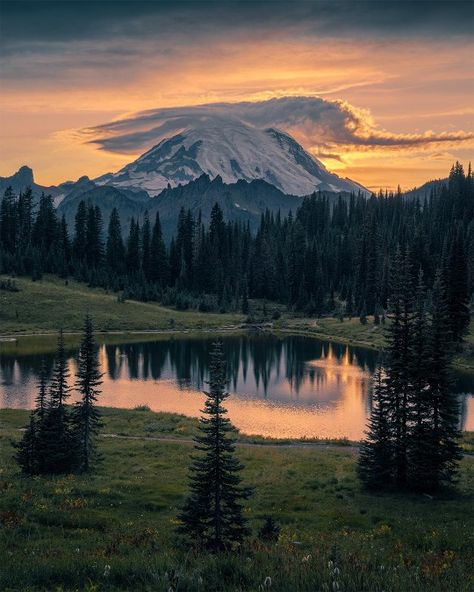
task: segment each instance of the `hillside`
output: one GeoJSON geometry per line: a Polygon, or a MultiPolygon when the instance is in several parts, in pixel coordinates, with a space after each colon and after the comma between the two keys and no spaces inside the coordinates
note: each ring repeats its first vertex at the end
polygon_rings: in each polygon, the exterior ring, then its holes
{"type": "Polygon", "coordinates": [[[116,294],[108,293],[101,289],[92,289],[71,280],[67,282],[47,276],[41,281],[34,282],[29,279],[19,278],[15,280],[19,292],[0,291],[0,326],[2,335],[54,332],[62,328],[66,331],[80,331],[83,324],[83,318],[87,312],[93,316],[95,325],[98,331],[119,331],[123,332],[137,330],[147,331],[176,329],[183,330],[214,328],[222,327],[240,321],[241,315],[203,313],[171,310],[154,303],[138,302],[134,301],[118,302],[116,294]]]}

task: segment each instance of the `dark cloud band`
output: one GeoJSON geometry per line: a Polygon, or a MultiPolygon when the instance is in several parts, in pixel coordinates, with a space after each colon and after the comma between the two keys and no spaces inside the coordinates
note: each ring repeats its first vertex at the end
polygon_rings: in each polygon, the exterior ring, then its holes
{"type": "Polygon", "coordinates": [[[214,0],[151,0],[147,1],[119,0],[102,0],[98,1],[80,0],[44,1],[2,0],[0,7],[1,14],[0,27],[3,48],[17,48],[22,44],[38,42],[88,40],[121,37],[140,39],[184,32],[194,38],[211,34],[223,34],[227,31],[244,28],[250,32],[256,29],[286,29],[295,27],[309,35],[336,36],[374,34],[382,36],[402,36],[414,34],[420,36],[472,35],[473,17],[473,1],[459,0],[274,0],[214,0]]]}

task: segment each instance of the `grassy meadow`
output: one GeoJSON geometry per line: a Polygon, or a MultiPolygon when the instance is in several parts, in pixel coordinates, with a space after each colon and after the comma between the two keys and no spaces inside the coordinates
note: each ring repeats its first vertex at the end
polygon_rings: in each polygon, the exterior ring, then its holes
{"type": "MultiPolygon", "coordinates": [[[[113,342],[113,332],[187,332],[235,330],[242,327],[246,319],[244,315],[233,313],[220,314],[173,310],[151,302],[147,303],[134,301],[118,302],[116,293],[108,293],[101,288],[93,289],[72,280],[65,281],[48,275],[43,280],[34,282],[27,278],[14,278],[19,292],[0,291],[0,336],[30,335],[55,332],[61,327],[67,332],[76,333],[81,331],[84,315],[88,312],[92,315],[96,331],[107,333],[107,343],[113,342]]],[[[280,305],[266,303],[268,315],[278,309],[281,318],[268,322],[267,330],[300,334],[369,348],[380,349],[385,345],[384,325],[374,325],[372,318],[365,326],[361,324],[358,318],[346,319],[342,322],[335,318],[308,319],[288,312],[280,305]]],[[[454,363],[456,367],[474,371],[474,321],[463,347],[457,354],[454,363]]],[[[252,315],[257,321],[262,318],[263,302],[251,301],[252,315]]],[[[27,347],[28,343],[38,351],[39,338],[29,340],[22,339],[23,347],[27,347]]],[[[69,345],[78,344],[78,337],[71,335],[66,337],[69,345]]],[[[155,339],[156,335],[149,337],[155,339]]]]}
{"type": "Polygon", "coordinates": [[[446,490],[436,497],[393,494],[368,494],[361,489],[355,473],[357,454],[353,447],[240,445],[237,452],[245,467],[243,478],[256,490],[244,509],[253,533],[249,543],[237,552],[217,557],[186,551],[175,534],[175,516],[185,496],[187,467],[196,421],[179,416],[153,413],[144,408],[131,411],[103,409],[104,433],[123,433],[138,439],[100,437],[99,444],[103,459],[89,476],[22,478],[12,460],[11,441],[20,438],[18,427],[27,421],[26,411],[2,410],[0,445],[0,556],[5,557],[0,575],[0,589],[6,591],[181,591],[319,591],[467,591],[473,589],[473,546],[474,457],[463,458],[457,490],[446,490]],[[271,514],[282,527],[277,543],[266,543],[259,540],[257,532],[266,514],[271,514]],[[146,439],[146,434],[164,440],[146,439]]]}
{"type": "Polygon", "coordinates": [[[56,332],[60,327],[69,332],[81,331],[85,314],[89,313],[93,318],[96,331],[160,331],[181,330],[196,330],[221,328],[238,323],[244,318],[240,315],[204,313],[172,310],[155,303],[132,301],[119,302],[116,293],[108,293],[101,288],[94,289],[72,280],[67,281],[49,276],[42,280],[34,282],[27,278],[14,278],[19,292],[0,291],[0,334],[6,335],[56,332]]]}

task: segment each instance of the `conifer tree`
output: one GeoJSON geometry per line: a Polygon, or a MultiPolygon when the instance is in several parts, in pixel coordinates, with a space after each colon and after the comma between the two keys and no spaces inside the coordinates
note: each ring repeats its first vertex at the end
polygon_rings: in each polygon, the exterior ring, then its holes
{"type": "Polygon", "coordinates": [[[150,248],[150,268],[149,272],[151,281],[158,284],[163,288],[167,284],[169,277],[168,260],[167,258],[166,247],[163,239],[159,213],[157,211],[151,237],[150,248]]]}
{"type": "Polygon", "coordinates": [[[70,415],[66,406],[71,390],[68,384],[69,372],[67,357],[65,347],[63,331],[60,329],[55,364],[50,384],[50,397],[48,409],[43,421],[41,433],[41,446],[44,457],[44,472],[57,474],[70,472],[74,466],[75,458],[75,445],[71,428],[70,415]]]}
{"type": "Polygon", "coordinates": [[[144,220],[141,231],[141,252],[142,268],[146,281],[150,281],[151,277],[151,254],[150,250],[151,246],[151,233],[148,213],[146,210],[144,220]]]}
{"type": "Polygon", "coordinates": [[[37,423],[34,414],[31,412],[29,423],[25,430],[21,440],[18,444],[15,444],[16,451],[15,458],[22,471],[26,475],[35,475],[38,471],[38,455],[37,444],[38,440],[37,435],[37,423]]]}
{"type": "Polygon", "coordinates": [[[106,263],[110,273],[114,278],[121,277],[125,271],[125,250],[122,237],[122,232],[120,218],[117,209],[113,207],[109,221],[106,246],[106,263]]]}
{"type": "Polygon", "coordinates": [[[94,439],[100,426],[100,415],[96,405],[97,398],[100,393],[99,388],[102,382],[97,353],[97,345],[94,338],[92,319],[88,314],[85,318],[82,339],[79,352],[78,368],[76,376],[76,387],[82,398],[74,406],[71,419],[77,446],[76,456],[77,468],[81,473],[89,470],[95,447],[94,439]]]}
{"type": "Polygon", "coordinates": [[[221,342],[217,342],[212,346],[210,366],[209,390],[203,411],[204,415],[199,421],[199,434],[195,440],[198,453],[193,458],[190,468],[190,493],[179,516],[181,523],[179,531],[191,541],[215,552],[231,548],[233,544],[242,542],[248,533],[241,502],[249,497],[251,490],[242,487],[239,473],[242,467],[235,455],[235,443],[231,436],[235,429],[226,416],[227,411],[222,405],[229,395],[225,390],[226,386],[225,363],[221,342]]]}
{"type": "Polygon", "coordinates": [[[452,241],[447,263],[446,275],[447,277],[446,285],[452,337],[454,342],[461,342],[469,326],[470,316],[468,307],[469,303],[468,272],[467,261],[464,243],[460,228],[458,228],[452,241]]]}
{"type": "Polygon", "coordinates": [[[132,277],[137,276],[140,271],[140,230],[139,223],[132,217],[130,224],[129,237],[128,235],[126,258],[127,273],[132,277]]]}
{"type": "Polygon", "coordinates": [[[393,469],[394,451],[389,416],[389,405],[387,387],[382,369],[380,366],[375,375],[372,390],[372,407],[370,419],[368,425],[367,437],[361,446],[358,464],[358,474],[364,485],[370,489],[381,489],[392,483],[393,477],[393,469]]]}
{"type": "Polygon", "coordinates": [[[43,441],[42,437],[43,433],[44,421],[48,406],[47,393],[47,375],[45,361],[43,360],[41,365],[38,386],[38,393],[35,399],[36,407],[30,414],[30,420],[21,440],[19,443],[14,445],[17,451],[15,455],[15,458],[23,473],[29,475],[34,475],[43,472],[44,462],[44,451],[42,445],[43,441]]]}
{"type": "Polygon", "coordinates": [[[398,487],[404,487],[407,483],[408,459],[408,444],[411,415],[411,384],[410,380],[411,342],[411,328],[413,307],[411,263],[408,254],[402,255],[401,250],[397,248],[391,274],[390,324],[387,331],[387,339],[386,384],[389,406],[388,411],[393,432],[395,479],[398,487]]]}
{"type": "Polygon", "coordinates": [[[420,267],[418,276],[412,325],[411,330],[411,356],[409,368],[410,376],[410,388],[411,392],[410,399],[411,422],[408,445],[408,481],[411,489],[422,490],[427,479],[427,472],[428,466],[426,456],[430,451],[426,441],[430,438],[430,415],[431,411],[427,394],[427,374],[429,370],[427,313],[426,306],[426,293],[423,273],[420,267]]]}
{"type": "Polygon", "coordinates": [[[86,224],[87,226],[87,210],[85,202],[81,200],[76,211],[74,233],[73,252],[76,263],[80,265],[84,262],[86,257],[87,239],[86,224]]]}
{"type": "Polygon", "coordinates": [[[35,413],[40,423],[42,422],[44,418],[48,408],[47,377],[48,379],[46,364],[44,358],[41,363],[38,386],[38,392],[37,396],[35,400],[36,404],[35,413]]]}
{"type": "Polygon", "coordinates": [[[431,413],[429,435],[426,440],[428,450],[426,456],[426,480],[424,484],[424,490],[435,490],[443,483],[450,483],[454,480],[461,454],[458,442],[459,436],[459,406],[456,395],[452,391],[450,380],[450,362],[452,354],[451,345],[449,308],[442,273],[438,271],[433,289],[432,304],[432,318],[428,341],[429,364],[427,370],[427,400],[431,413]]]}

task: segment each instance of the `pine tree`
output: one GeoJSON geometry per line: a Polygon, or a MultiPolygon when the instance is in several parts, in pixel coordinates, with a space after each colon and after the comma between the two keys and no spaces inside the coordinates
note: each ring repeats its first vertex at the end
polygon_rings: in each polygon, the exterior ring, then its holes
{"type": "Polygon", "coordinates": [[[44,420],[47,410],[48,403],[47,398],[47,373],[44,359],[41,364],[37,398],[35,400],[36,405],[34,410],[30,414],[30,420],[21,440],[19,443],[14,445],[17,450],[15,458],[23,473],[29,475],[35,475],[43,472],[44,462],[42,434],[44,425],[44,420]]]}
{"type": "Polygon", "coordinates": [[[139,223],[132,217],[130,224],[129,237],[128,236],[126,258],[127,273],[132,277],[137,276],[140,271],[140,230],[139,223]]]}
{"type": "Polygon", "coordinates": [[[46,363],[44,358],[41,363],[40,371],[39,375],[38,392],[37,396],[35,400],[36,404],[35,413],[39,422],[42,422],[47,411],[48,407],[47,379],[48,379],[46,363]]]}
{"type": "Polygon", "coordinates": [[[382,369],[380,366],[375,374],[372,392],[372,409],[365,440],[361,446],[358,464],[358,474],[364,485],[370,489],[378,489],[387,487],[393,481],[393,471],[394,451],[389,418],[389,405],[387,387],[382,369]]]}
{"type": "Polygon", "coordinates": [[[233,544],[242,542],[249,532],[243,514],[242,500],[248,499],[251,492],[240,485],[241,480],[238,474],[242,467],[235,455],[235,441],[229,436],[235,431],[229,419],[224,416],[227,412],[223,404],[229,395],[225,390],[226,385],[225,364],[221,342],[215,342],[211,352],[209,390],[203,412],[205,416],[201,417],[195,447],[199,454],[194,456],[190,469],[190,493],[179,516],[181,523],[179,531],[191,541],[215,552],[230,548],[233,544]]]}
{"type": "Polygon", "coordinates": [[[150,244],[150,268],[149,272],[151,281],[160,285],[162,288],[168,284],[169,274],[168,262],[165,244],[163,239],[159,213],[157,211],[150,244]]]}
{"type": "Polygon", "coordinates": [[[35,417],[33,413],[30,414],[30,420],[21,440],[18,444],[15,444],[16,451],[15,455],[15,459],[24,474],[29,475],[35,475],[38,471],[37,429],[35,417]]]}
{"type": "Polygon", "coordinates": [[[120,218],[117,209],[113,207],[109,221],[106,246],[106,263],[112,277],[116,278],[122,276],[125,271],[125,250],[122,237],[122,232],[120,218]]]}
{"type": "Polygon", "coordinates": [[[145,213],[144,220],[141,231],[141,250],[142,268],[146,281],[151,281],[151,237],[150,224],[147,210],[145,213]]]}
{"type": "Polygon", "coordinates": [[[87,218],[87,210],[85,202],[81,200],[76,211],[74,231],[73,252],[76,264],[80,266],[86,260],[87,236],[86,230],[87,218]]]}
{"type": "Polygon", "coordinates": [[[447,277],[446,286],[448,297],[448,304],[450,316],[452,337],[455,342],[461,342],[468,329],[470,320],[469,306],[468,270],[467,261],[461,229],[459,227],[452,241],[450,252],[448,258],[446,273],[447,277]]]}
{"type": "Polygon", "coordinates": [[[5,192],[0,205],[0,244],[1,248],[10,253],[13,254],[15,250],[17,238],[17,208],[16,199],[12,189],[12,187],[8,187],[5,192]]]}
{"type": "Polygon", "coordinates": [[[408,481],[410,488],[422,491],[429,476],[427,472],[428,467],[427,456],[430,452],[427,443],[430,437],[430,415],[431,411],[427,394],[427,374],[429,370],[427,313],[426,308],[426,293],[423,273],[420,267],[416,292],[411,339],[411,356],[409,369],[410,375],[410,390],[411,422],[408,446],[408,481]]]}
{"type": "Polygon", "coordinates": [[[66,404],[70,394],[70,388],[68,384],[69,372],[62,329],[59,334],[55,364],[50,384],[50,397],[48,410],[44,418],[41,433],[41,448],[43,453],[44,467],[44,472],[55,474],[66,473],[72,470],[75,460],[75,449],[74,440],[71,428],[70,417],[66,404]]]}
{"type": "Polygon", "coordinates": [[[76,376],[76,387],[82,398],[75,404],[72,414],[72,424],[77,447],[77,467],[80,473],[89,470],[95,447],[94,438],[100,426],[100,414],[96,407],[97,396],[99,395],[102,375],[99,370],[99,364],[97,356],[97,347],[94,337],[92,319],[88,314],[85,319],[82,339],[79,352],[78,368],[76,376]]]}
{"type": "Polygon", "coordinates": [[[410,380],[411,342],[411,336],[413,305],[411,264],[408,255],[403,256],[399,248],[395,255],[391,276],[390,323],[387,332],[387,340],[386,383],[389,406],[388,411],[393,432],[395,476],[397,486],[402,488],[407,485],[409,429],[411,418],[411,384],[410,380]]]}
{"type": "Polygon", "coordinates": [[[432,316],[428,346],[429,364],[427,370],[427,400],[431,412],[429,434],[426,440],[428,448],[425,461],[427,466],[425,468],[427,477],[424,486],[425,490],[435,490],[443,483],[453,483],[461,455],[458,443],[459,435],[459,407],[456,395],[452,392],[450,380],[450,362],[452,354],[450,347],[450,323],[449,308],[442,274],[438,272],[435,279],[432,298],[432,316]]]}

